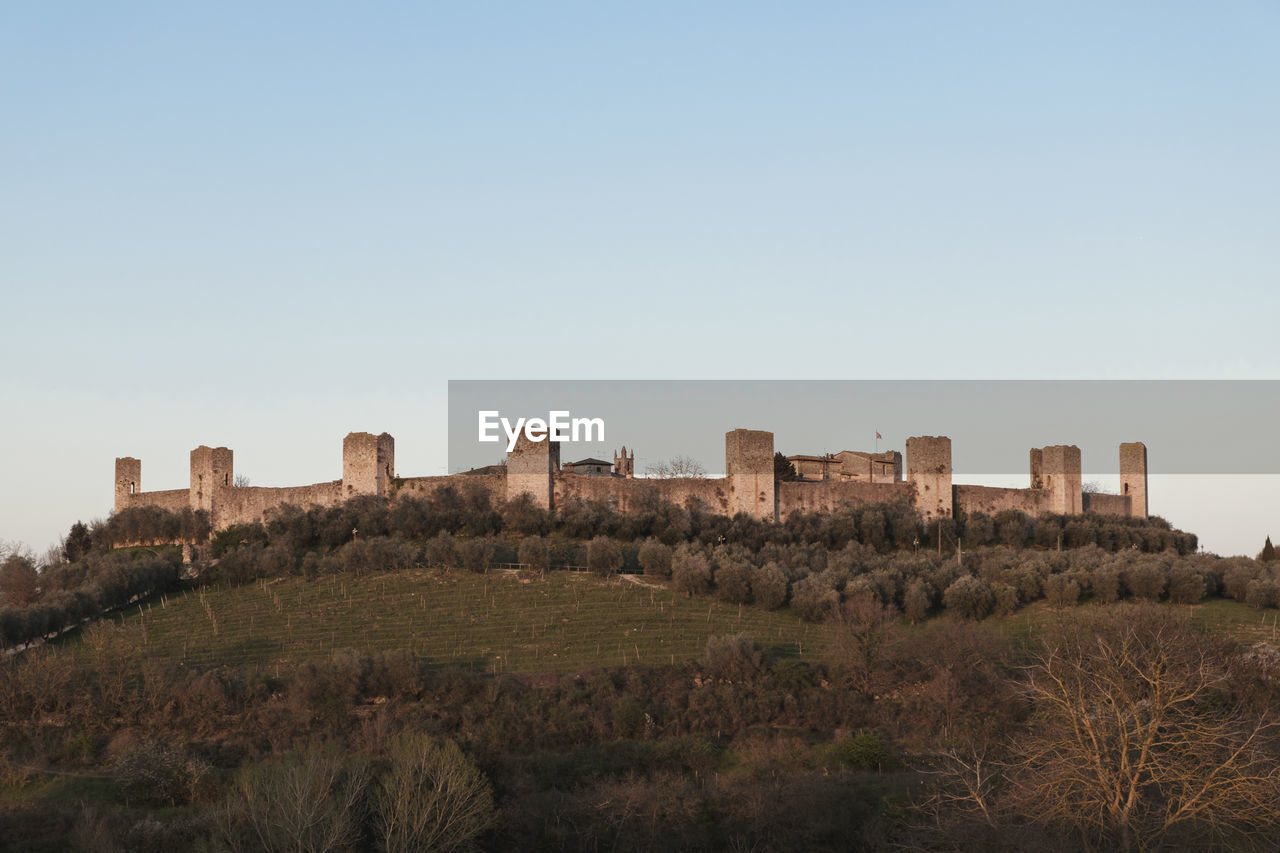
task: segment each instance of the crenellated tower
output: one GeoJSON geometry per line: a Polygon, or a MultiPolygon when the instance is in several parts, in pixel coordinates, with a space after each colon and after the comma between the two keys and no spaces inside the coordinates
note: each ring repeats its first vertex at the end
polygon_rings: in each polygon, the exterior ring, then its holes
{"type": "Polygon", "coordinates": [[[769,521],[776,520],[777,509],[774,473],[774,437],[771,431],[736,429],[726,433],[726,477],[728,484],[730,516],[742,512],[754,518],[769,521]]]}
{"type": "Polygon", "coordinates": [[[361,495],[389,496],[392,481],[395,477],[395,439],[386,432],[376,435],[366,432],[352,432],[345,437],[343,443],[343,465],[342,492],[345,499],[361,495]]]}
{"type": "Polygon", "coordinates": [[[128,507],[132,496],[142,491],[141,470],[141,460],[131,457],[121,457],[115,459],[115,484],[114,507],[115,512],[119,512],[128,507]]]}
{"type": "Polygon", "coordinates": [[[1148,517],[1147,478],[1147,449],[1141,441],[1140,442],[1122,443],[1119,448],[1120,464],[1121,494],[1130,497],[1130,516],[1144,519],[1148,517]]]}
{"type": "Polygon", "coordinates": [[[944,436],[917,436],[906,439],[906,450],[907,481],[915,487],[915,504],[922,517],[927,521],[939,518],[949,518],[953,516],[952,459],[951,438],[944,436]]]}

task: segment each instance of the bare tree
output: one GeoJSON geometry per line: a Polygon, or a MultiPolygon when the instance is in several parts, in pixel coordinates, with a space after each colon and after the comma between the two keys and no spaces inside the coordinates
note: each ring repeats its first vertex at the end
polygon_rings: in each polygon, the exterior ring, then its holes
{"type": "Polygon", "coordinates": [[[647,466],[645,470],[647,476],[661,479],[680,478],[706,478],[706,470],[696,459],[682,455],[678,455],[669,459],[647,466]]]}
{"type": "Polygon", "coordinates": [[[377,787],[373,799],[377,827],[384,849],[388,851],[456,850],[467,846],[494,820],[494,804],[489,784],[484,775],[453,741],[438,743],[425,734],[403,734],[392,743],[389,768],[377,787]]]}
{"type": "Polygon", "coordinates": [[[1275,802],[1280,793],[1280,765],[1274,751],[1274,724],[1246,713],[1229,702],[1223,651],[1179,614],[1151,606],[1133,606],[1093,618],[1069,621],[1057,635],[1043,642],[1028,671],[1025,689],[1039,716],[1020,746],[1017,763],[1010,767],[1010,791],[1018,811],[1048,824],[1071,825],[1122,850],[1157,848],[1177,832],[1180,843],[1199,833],[1218,841],[1273,822],[1275,802]]]}
{"type": "Polygon", "coordinates": [[[835,662],[845,673],[851,686],[868,698],[872,698],[877,691],[880,670],[886,649],[892,639],[898,613],[894,605],[883,605],[871,594],[860,594],[843,603],[839,611],[839,621],[831,647],[831,654],[835,662]]]}
{"type": "Polygon", "coordinates": [[[233,486],[238,488],[250,486],[250,478],[246,475],[242,473],[238,473],[234,475],[233,486]]]}
{"type": "Polygon", "coordinates": [[[370,775],[367,762],[355,758],[349,759],[335,748],[313,747],[305,751],[242,769],[235,779],[219,817],[219,826],[224,844],[233,851],[289,851],[293,853],[318,853],[351,849],[358,843],[363,815],[362,805],[370,775]]]}

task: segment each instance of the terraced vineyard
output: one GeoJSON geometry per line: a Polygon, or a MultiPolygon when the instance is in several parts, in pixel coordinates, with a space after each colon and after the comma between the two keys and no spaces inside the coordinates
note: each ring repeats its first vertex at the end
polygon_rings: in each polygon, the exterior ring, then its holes
{"type": "Polygon", "coordinates": [[[472,573],[412,570],[363,576],[337,575],[314,581],[293,578],[236,588],[214,587],[152,601],[116,618],[142,646],[143,654],[193,667],[259,665],[323,658],[345,649],[367,652],[405,650],[438,666],[459,666],[491,672],[562,673],[596,666],[672,664],[700,656],[710,635],[746,632],[777,656],[818,657],[826,647],[831,627],[804,623],[788,611],[773,613],[705,598],[688,599],[645,578],[604,580],[581,572],[552,572],[541,578],[510,572],[472,573]]]}

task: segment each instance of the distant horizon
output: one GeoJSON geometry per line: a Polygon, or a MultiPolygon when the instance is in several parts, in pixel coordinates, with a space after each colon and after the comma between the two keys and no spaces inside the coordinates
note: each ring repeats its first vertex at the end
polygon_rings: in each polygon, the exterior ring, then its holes
{"type": "MultiPolygon", "coordinates": [[[[1175,527],[1197,535],[1205,551],[1226,556],[1256,556],[1271,531],[1255,535],[1248,525],[1259,521],[1259,514],[1242,518],[1244,524],[1225,524],[1229,503],[1224,504],[1223,496],[1237,500],[1237,512],[1249,506],[1266,508],[1280,491],[1280,476],[1266,475],[1149,474],[1149,515],[1162,517],[1175,527]]],[[[262,479],[247,471],[240,461],[263,459],[264,448],[249,446],[247,453],[235,446],[219,442],[211,446],[227,446],[235,455],[237,476],[249,477],[249,486],[278,488],[329,482],[341,478],[341,435],[332,440],[331,476],[262,479]]],[[[189,488],[189,449],[175,458],[150,460],[144,449],[140,448],[142,466],[142,492],[189,488]]],[[[396,442],[396,473],[398,477],[435,476],[461,471],[429,470],[413,466],[423,447],[391,432],[396,442]]],[[[985,474],[956,472],[953,477],[955,485],[976,485],[1023,489],[1029,487],[1029,474],[985,474]]],[[[110,474],[96,488],[102,496],[102,512],[67,520],[56,535],[64,535],[74,521],[90,522],[110,516],[112,480],[110,474]]],[[[1119,494],[1119,473],[1115,470],[1089,471],[1087,465],[1081,475],[1084,483],[1100,483],[1104,494],[1119,494]]],[[[686,453],[703,465],[707,478],[722,478],[725,473],[715,465],[723,462],[723,451],[704,458],[686,453]]],[[[627,441],[628,450],[636,453],[636,477],[646,478],[649,464],[667,459],[638,453],[635,445],[627,441]]],[[[42,548],[35,543],[15,540],[40,555],[58,543],[55,537],[42,548]]],[[[892,445],[882,438],[880,452],[896,451],[905,453],[905,447],[892,445]]],[[[318,458],[299,470],[321,472],[323,464],[318,458]]],[[[797,455],[776,443],[775,448],[787,455],[797,455]]],[[[583,449],[582,456],[599,456],[598,452],[583,449]]],[[[599,458],[612,460],[612,451],[599,458]]],[[[867,450],[855,447],[841,448],[851,450],[867,450]]]]}

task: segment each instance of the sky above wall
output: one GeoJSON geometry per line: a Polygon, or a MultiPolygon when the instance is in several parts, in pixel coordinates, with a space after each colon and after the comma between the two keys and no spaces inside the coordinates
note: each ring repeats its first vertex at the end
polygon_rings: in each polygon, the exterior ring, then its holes
{"type": "MultiPolygon", "coordinates": [[[[1280,367],[1274,332],[1280,307],[1279,6],[1271,2],[642,4],[148,3],[7,4],[0,12],[0,163],[0,285],[6,322],[0,337],[0,537],[44,550],[73,522],[109,513],[115,456],[142,457],[144,489],[185,487],[191,447],[226,444],[255,485],[286,485],[339,478],[342,436],[353,429],[393,433],[402,474],[445,473],[448,379],[525,378],[1277,378],[1280,367]]],[[[1199,477],[1152,487],[1152,510],[1199,534],[1212,551],[1256,553],[1265,534],[1280,534],[1280,486],[1273,477],[1199,477]]],[[[1232,454],[1233,424],[1225,422],[1213,446],[1232,454]]]]}

